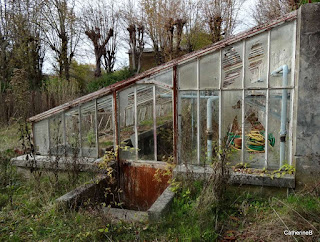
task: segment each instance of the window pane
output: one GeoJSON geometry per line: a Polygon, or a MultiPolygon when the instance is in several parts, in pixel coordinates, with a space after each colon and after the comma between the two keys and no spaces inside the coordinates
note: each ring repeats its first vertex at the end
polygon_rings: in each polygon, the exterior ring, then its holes
{"type": "Polygon", "coordinates": [[[243,51],[242,50],[243,46],[242,42],[241,42],[232,46],[224,48],[222,54],[222,87],[225,88],[238,88],[242,87],[242,72],[243,64],[242,55],[243,51]]]}
{"type": "Polygon", "coordinates": [[[267,54],[268,48],[268,33],[266,32],[257,36],[253,37],[246,41],[246,53],[245,76],[245,87],[267,87],[267,83],[266,81],[267,77],[268,53],[267,54]]]}
{"type": "Polygon", "coordinates": [[[216,53],[209,54],[205,56],[200,59],[200,88],[203,89],[217,88],[219,87],[220,67],[220,52],[214,52],[216,53]]]}
{"type": "Polygon", "coordinates": [[[269,107],[269,133],[274,139],[274,145],[269,146],[268,157],[268,167],[270,168],[279,169],[280,165],[280,160],[281,152],[283,155],[283,163],[291,163],[288,156],[289,142],[287,134],[282,143],[280,139],[281,133],[288,133],[289,128],[290,116],[290,107],[291,91],[287,90],[270,90],[269,107]],[[281,132],[281,123],[285,124],[284,125],[284,132],[281,132]],[[282,107],[283,101],[286,109],[282,113],[282,107]],[[280,148],[282,146],[285,148],[280,148]]]}
{"type": "Polygon", "coordinates": [[[197,88],[197,61],[193,61],[186,64],[184,64],[178,67],[179,86],[180,89],[187,89],[196,90],[197,88]]]}
{"type": "Polygon", "coordinates": [[[51,118],[49,123],[50,125],[50,153],[53,155],[60,155],[64,154],[64,147],[63,132],[62,115],[60,114],[61,115],[57,115],[51,118]]]}
{"type": "Polygon", "coordinates": [[[156,112],[157,134],[157,161],[164,161],[173,156],[173,123],[172,100],[172,90],[156,87],[156,112]]]}
{"type": "Polygon", "coordinates": [[[160,72],[162,73],[157,75],[150,77],[155,79],[155,81],[164,83],[165,84],[172,86],[172,84],[173,72],[171,68],[170,70],[165,72],[160,72]]]}
{"type": "Polygon", "coordinates": [[[197,162],[197,91],[180,91],[179,96],[179,100],[180,108],[179,106],[180,130],[179,134],[180,142],[180,155],[181,163],[196,164],[197,162]]]}
{"type": "Polygon", "coordinates": [[[250,165],[247,167],[261,168],[265,167],[265,138],[266,116],[266,91],[246,91],[245,94],[245,158],[245,162],[250,165]]]}
{"type": "Polygon", "coordinates": [[[80,150],[80,146],[79,125],[79,116],[78,107],[77,107],[65,112],[66,132],[66,155],[70,155],[75,157],[79,155],[80,150]]]}
{"type": "Polygon", "coordinates": [[[135,110],[134,103],[134,87],[131,87],[119,92],[119,115],[120,137],[120,159],[126,160],[127,159],[132,160],[136,159],[136,153],[135,155],[136,150],[135,139],[135,123],[134,108],[135,110]]]}
{"type": "Polygon", "coordinates": [[[34,124],[34,131],[33,133],[35,141],[35,148],[36,152],[42,155],[48,154],[49,149],[48,144],[49,144],[48,129],[48,119],[45,119],[34,124]]]}
{"type": "Polygon", "coordinates": [[[219,146],[219,96],[217,91],[201,91],[200,94],[200,150],[201,148],[200,155],[200,163],[208,163],[216,159],[219,146]]]}
{"type": "Polygon", "coordinates": [[[106,150],[113,150],[114,146],[114,135],[113,112],[112,97],[111,95],[98,99],[97,102],[98,110],[97,121],[98,121],[97,125],[98,129],[99,145],[99,157],[103,156],[106,150]]]}
{"type": "Polygon", "coordinates": [[[231,162],[232,164],[236,164],[241,162],[241,149],[240,141],[242,133],[242,91],[223,91],[222,94],[222,136],[223,144],[222,142],[223,149],[227,147],[229,151],[228,158],[228,162],[231,162]]]}
{"type": "MultiPolygon", "coordinates": [[[[271,42],[270,65],[270,73],[276,70],[283,65],[287,65],[289,69],[292,69],[293,58],[292,54],[293,50],[294,36],[293,37],[294,29],[294,22],[290,22],[292,23],[284,24],[271,30],[271,42]]],[[[283,80],[282,75],[278,75],[280,76],[270,78],[270,87],[283,87],[283,80]]],[[[287,86],[291,85],[291,76],[292,70],[288,73],[288,82],[287,86]]]]}
{"type": "Polygon", "coordinates": [[[81,105],[81,126],[82,148],[82,155],[86,157],[97,157],[98,155],[97,153],[95,123],[95,101],[94,101],[81,105]]]}
{"type": "Polygon", "coordinates": [[[138,86],[136,90],[137,94],[137,117],[138,127],[137,125],[138,133],[138,160],[155,160],[154,151],[154,131],[153,108],[153,85],[145,85],[143,86],[138,86]]]}

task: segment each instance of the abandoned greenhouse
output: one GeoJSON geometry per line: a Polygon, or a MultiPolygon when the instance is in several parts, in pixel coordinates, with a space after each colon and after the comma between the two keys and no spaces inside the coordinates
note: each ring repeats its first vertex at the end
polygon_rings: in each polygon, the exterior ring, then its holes
{"type": "MultiPolygon", "coordinates": [[[[318,177],[320,170],[319,153],[320,144],[319,121],[320,59],[320,21],[320,4],[304,5],[298,10],[274,21],[221,41],[201,50],[186,55],[133,77],[67,103],[30,118],[33,129],[33,135],[37,156],[71,156],[88,157],[94,160],[102,157],[106,151],[113,150],[117,153],[116,158],[120,164],[153,169],[163,166],[165,162],[172,157],[179,169],[187,164],[194,167],[209,165],[222,147],[229,146],[233,148],[227,159],[231,166],[240,163],[247,163],[251,168],[276,170],[287,164],[296,168],[296,174],[280,178],[286,182],[263,181],[256,184],[281,186],[293,188],[297,179],[305,180],[318,177]]],[[[255,184],[254,180],[243,179],[242,183],[255,184]]],[[[21,163],[23,158],[17,158],[21,163]]]]}

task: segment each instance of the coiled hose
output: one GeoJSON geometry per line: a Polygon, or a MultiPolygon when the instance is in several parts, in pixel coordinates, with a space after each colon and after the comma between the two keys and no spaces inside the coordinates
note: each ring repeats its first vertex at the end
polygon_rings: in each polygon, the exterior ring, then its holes
{"type": "MultiPolygon", "coordinates": [[[[265,135],[264,131],[253,130],[248,134],[244,136],[246,136],[246,140],[245,145],[246,143],[246,148],[248,152],[261,153],[265,152],[265,135]]],[[[240,135],[236,135],[232,133],[228,133],[228,141],[230,142],[234,149],[241,150],[241,148],[237,148],[234,143],[234,139],[237,138],[241,138],[241,136],[240,135]]],[[[269,145],[274,148],[275,143],[275,139],[272,133],[269,133],[268,136],[269,145]]]]}

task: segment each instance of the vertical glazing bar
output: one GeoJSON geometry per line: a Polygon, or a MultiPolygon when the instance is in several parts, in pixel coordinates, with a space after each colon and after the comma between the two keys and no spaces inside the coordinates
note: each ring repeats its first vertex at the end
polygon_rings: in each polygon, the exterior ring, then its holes
{"type": "MultiPolygon", "coordinates": [[[[120,165],[119,148],[120,150],[119,143],[119,130],[120,132],[119,125],[119,121],[118,116],[119,118],[118,109],[117,96],[117,92],[115,91],[113,91],[113,105],[114,123],[115,143],[115,154],[117,163],[118,171],[118,176],[120,176],[120,165]]],[[[118,181],[120,181],[119,179],[118,181]]]]}
{"type": "Polygon", "coordinates": [[[172,99],[173,107],[173,143],[174,147],[173,148],[174,161],[177,165],[178,163],[179,156],[178,153],[178,136],[179,138],[178,131],[178,96],[177,73],[177,67],[176,64],[173,68],[173,101],[172,99]]]}
{"type": "Polygon", "coordinates": [[[34,152],[38,151],[36,148],[35,133],[35,124],[33,121],[31,124],[32,128],[31,126],[32,134],[32,140],[34,151],[34,152]]]}
{"type": "Polygon", "coordinates": [[[51,155],[51,149],[50,134],[50,118],[48,118],[47,121],[47,125],[48,139],[48,154],[51,155]]]}
{"type": "Polygon", "coordinates": [[[241,162],[245,163],[245,88],[245,70],[246,60],[245,62],[246,54],[245,52],[246,48],[246,42],[247,41],[243,40],[242,59],[243,59],[242,68],[242,90],[242,122],[242,139],[241,158],[241,162]]]}
{"type": "Polygon", "coordinates": [[[219,142],[219,150],[222,149],[222,51],[220,48],[219,67],[219,72],[220,70],[219,77],[219,142]]]}
{"type": "Polygon", "coordinates": [[[96,153],[98,158],[99,156],[99,139],[98,135],[99,137],[98,126],[98,106],[97,99],[95,99],[95,131],[96,141],[95,139],[96,145],[96,153]]]}
{"type": "Polygon", "coordinates": [[[200,164],[200,89],[200,61],[198,57],[197,62],[197,163],[200,164]]]}
{"type": "Polygon", "coordinates": [[[67,145],[66,136],[66,123],[65,116],[65,112],[62,113],[62,117],[63,133],[63,149],[64,149],[63,151],[66,156],[66,149],[67,145]]]}
{"type": "Polygon", "coordinates": [[[154,160],[157,161],[157,127],[156,110],[156,87],[157,86],[153,85],[153,122],[154,136],[153,134],[154,140],[154,160]]]}
{"type": "Polygon", "coordinates": [[[135,155],[137,161],[139,157],[138,156],[138,125],[137,108],[137,87],[135,87],[134,90],[134,111],[133,109],[134,115],[134,123],[135,139],[135,155]]]}
{"type": "Polygon", "coordinates": [[[270,43],[271,37],[271,32],[269,29],[268,33],[267,50],[267,73],[266,82],[267,86],[266,97],[266,116],[265,135],[265,161],[264,166],[267,170],[268,166],[268,152],[269,146],[268,147],[269,142],[268,140],[269,126],[269,101],[270,93],[269,89],[270,73],[270,57],[271,41],[270,43]]]}
{"type": "Polygon", "coordinates": [[[111,100],[112,109],[111,112],[112,116],[112,120],[113,134],[113,147],[115,152],[116,150],[116,145],[117,147],[116,138],[116,125],[115,127],[116,119],[115,121],[116,117],[116,114],[114,110],[115,108],[115,103],[114,103],[115,101],[113,97],[111,100]]]}
{"type": "Polygon", "coordinates": [[[78,111],[79,115],[78,114],[79,121],[78,119],[79,125],[79,155],[81,158],[83,153],[82,150],[82,133],[81,122],[82,118],[81,111],[81,103],[78,107],[78,111]]]}
{"type": "Polygon", "coordinates": [[[293,153],[293,127],[294,109],[294,105],[295,89],[296,85],[295,84],[295,65],[296,45],[296,40],[297,36],[296,33],[297,27],[297,23],[295,19],[294,23],[293,42],[292,58],[291,73],[291,84],[295,87],[291,90],[290,107],[290,113],[289,132],[289,152],[288,157],[289,161],[289,165],[292,165],[293,153]]]}

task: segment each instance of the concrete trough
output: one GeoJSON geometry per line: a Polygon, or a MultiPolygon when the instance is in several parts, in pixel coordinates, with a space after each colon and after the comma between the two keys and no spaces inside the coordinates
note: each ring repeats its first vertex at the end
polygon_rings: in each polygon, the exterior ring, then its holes
{"type": "Polygon", "coordinates": [[[75,209],[86,204],[87,201],[94,202],[94,205],[100,207],[101,203],[106,205],[102,207],[102,212],[106,214],[111,220],[116,221],[121,220],[129,222],[138,222],[157,221],[168,212],[175,193],[173,193],[168,185],[169,176],[160,180],[153,179],[158,168],[151,164],[139,165],[130,165],[126,164],[122,168],[122,176],[120,176],[120,181],[115,184],[108,184],[109,178],[107,175],[100,175],[95,179],[71,191],[57,199],[56,202],[60,208],[69,209],[75,209]],[[112,202],[104,193],[107,188],[111,188],[111,193],[116,194],[118,187],[121,187],[122,192],[120,201],[124,204],[117,207],[111,207],[112,202]]]}
{"type": "MultiPolygon", "coordinates": [[[[285,174],[279,177],[275,175],[265,174],[257,171],[256,174],[254,169],[252,169],[252,173],[249,174],[244,172],[233,171],[231,168],[229,171],[229,184],[249,185],[264,186],[268,187],[291,188],[291,189],[295,188],[295,174],[285,174]]],[[[173,174],[175,176],[182,176],[191,175],[195,179],[202,179],[209,178],[213,171],[212,167],[208,166],[203,166],[189,165],[187,166],[183,165],[179,165],[174,169],[173,174]]]]}

